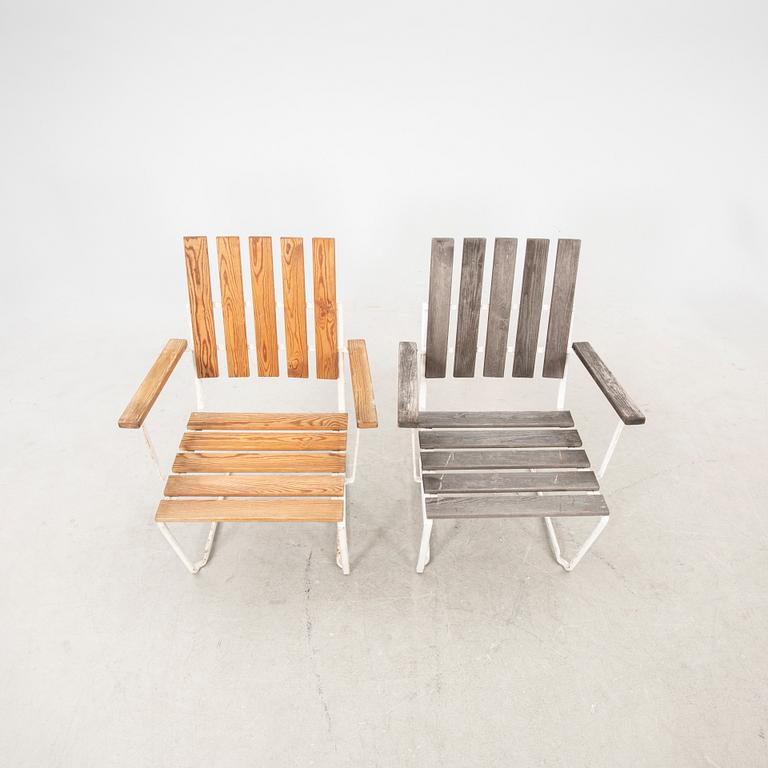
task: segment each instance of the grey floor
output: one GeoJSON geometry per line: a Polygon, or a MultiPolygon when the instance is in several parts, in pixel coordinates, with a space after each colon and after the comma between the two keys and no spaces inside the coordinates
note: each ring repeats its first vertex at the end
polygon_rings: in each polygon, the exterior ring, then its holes
{"type": "MultiPolygon", "coordinates": [[[[410,475],[409,434],[394,427],[395,338],[412,338],[418,313],[352,312],[346,324],[369,339],[382,427],[363,435],[358,480],[350,490],[351,576],[343,577],[335,565],[333,526],[223,525],[210,564],[195,578],[185,572],[151,522],[160,488],[137,432],[116,430],[116,416],[156,348],[153,320],[140,320],[122,350],[114,346],[118,321],[100,329],[69,318],[70,338],[89,339],[77,367],[59,327],[28,317],[29,335],[47,354],[34,356],[22,339],[6,347],[26,365],[3,371],[13,394],[3,422],[2,649],[0,656],[0,754],[13,766],[78,766],[329,765],[756,766],[768,764],[765,638],[768,631],[765,498],[765,356],[754,357],[758,336],[727,335],[725,320],[708,306],[647,312],[645,324],[618,303],[608,307],[618,322],[604,325],[601,312],[582,312],[585,338],[600,327],[603,353],[648,413],[647,426],[627,429],[603,486],[613,513],[606,532],[576,571],[568,575],[552,561],[540,520],[437,522],[433,536],[433,560],[421,577],[414,572],[419,530],[418,495],[410,475]],[[635,349],[622,348],[622,323],[635,349]]],[[[584,372],[575,371],[569,401],[593,458],[599,456],[613,427],[613,414],[584,372]]],[[[193,395],[187,366],[181,366],[149,421],[167,462],[193,395]]],[[[509,379],[488,386],[488,406],[530,404],[528,391],[509,379]]],[[[235,397],[237,407],[268,408],[278,399],[269,385],[250,382],[235,397]]],[[[589,527],[582,520],[560,526],[567,546],[577,545],[589,527]]],[[[468,393],[437,386],[432,403],[437,408],[468,393]]],[[[188,527],[180,536],[191,553],[202,545],[204,531],[188,527]]],[[[314,407],[301,388],[280,393],[314,407]]]]}

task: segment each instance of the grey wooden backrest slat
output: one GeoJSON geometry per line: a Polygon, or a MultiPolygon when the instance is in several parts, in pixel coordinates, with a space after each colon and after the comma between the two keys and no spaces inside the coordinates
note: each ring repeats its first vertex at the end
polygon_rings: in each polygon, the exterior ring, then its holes
{"type": "Polygon", "coordinates": [[[494,253],[487,324],[483,375],[487,377],[502,377],[505,371],[506,355],[507,350],[517,246],[517,238],[495,238],[494,253]]]}
{"type": "Polygon", "coordinates": [[[549,239],[527,239],[526,252],[518,323],[512,377],[533,377],[537,348],[547,262],[547,258],[549,243],[549,239]]]}
{"type": "Polygon", "coordinates": [[[543,366],[543,376],[549,378],[562,378],[564,373],[569,339],[581,240],[569,239],[560,239],[558,243],[552,293],[550,305],[545,355],[543,366]]]}
{"type": "Polygon", "coordinates": [[[434,238],[432,242],[427,333],[425,377],[430,378],[443,378],[446,374],[446,366],[450,313],[454,242],[452,238],[434,238]]]}
{"type": "Polygon", "coordinates": [[[481,304],[481,300],[486,238],[465,238],[463,244],[462,265],[457,320],[457,325],[454,362],[454,376],[469,378],[474,377],[481,304]]]}

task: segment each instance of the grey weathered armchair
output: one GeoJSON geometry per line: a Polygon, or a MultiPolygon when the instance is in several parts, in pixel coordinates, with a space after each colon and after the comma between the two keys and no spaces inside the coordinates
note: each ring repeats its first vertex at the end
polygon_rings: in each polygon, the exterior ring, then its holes
{"type": "Polygon", "coordinates": [[[453,377],[475,377],[481,316],[486,308],[483,377],[504,377],[508,353],[512,353],[512,376],[533,378],[542,355],[541,376],[560,380],[555,411],[426,411],[427,379],[446,377],[449,337],[454,240],[441,237],[432,241],[429,296],[422,320],[421,350],[412,342],[400,342],[399,356],[398,425],[413,430],[414,479],[421,484],[423,527],[416,572],[422,573],[430,558],[430,535],[434,519],[543,516],[555,558],[568,572],[576,566],[607,525],[609,510],[598,486],[611,458],[624,425],[644,424],[645,418],[588,342],[571,343],[571,320],[581,241],[561,238],[557,243],[550,301],[544,304],[549,244],[548,239],[528,239],[519,298],[513,307],[517,238],[496,238],[488,304],[482,301],[485,238],[464,239],[453,358],[453,377]],[[566,372],[571,355],[569,345],[586,368],[620,418],[599,470],[593,471],[570,412],[565,410],[566,372]],[[571,560],[563,558],[551,518],[570,516],[599,516],[595,529],[571,560]],[[519,306],[514,346],[507,346],[511,317],[519,306]],[[539,347],[539,331],[543,316],[547,318],[546,345],[539,347]]]}

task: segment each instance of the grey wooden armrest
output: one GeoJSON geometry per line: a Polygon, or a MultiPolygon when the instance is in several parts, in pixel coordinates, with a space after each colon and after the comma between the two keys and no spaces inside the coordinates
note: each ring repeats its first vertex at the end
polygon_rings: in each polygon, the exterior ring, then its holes
{"type": "Polygon", "coordinates": [[[178,362],[187,347],[186,339],[171,339],[165,346],[120,417],[118,423],[119,428],[137,429],[141,427],[148,414],[178,362]]]}
{"type": "Polygon", "coordinates": [[[418,349],[415,342],[400,342],[399,347],[398,382],[398,426],[403,427],[416,427],[418,422],[418,349]]]}
{"type": "Polygon", "coordinates": [[[572,348],[625,425],[635,425],[644,424],[646,420],[644,415],[631,399],[599,356],[589,342],[573,342],[572,348]]]}

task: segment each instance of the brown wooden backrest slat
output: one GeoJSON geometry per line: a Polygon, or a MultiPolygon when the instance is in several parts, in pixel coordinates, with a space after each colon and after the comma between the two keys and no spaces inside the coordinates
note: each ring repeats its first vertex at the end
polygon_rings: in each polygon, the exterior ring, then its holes
{"type": "Polygon", "coordinates": [[[279,376],[278,344],[277,333],[275,294],[273,271],[272,237],[259,237],[251,236],[249,240],[250,266],[252,290],[254,325],[256,337],[256,352],[258,375],[269,377],[279,376]]]}
{"type": "Polygon", "coordinates": [[[558,243],[552,293],[550,305],[545,355],[543,366],[543,376],[550,378],[562,378],[564,373],[571,322],[581,240],[569,239],[560,239],[558,243]]]}
{"type": "Polygon", "coordinates": [[[462,264],[458,305],[457,324],[454,361],[454,377],[474,377],[480,313],[486,238],[465,238],[463,243],[462,264]]]}
{"type": "Polygon", "coordinates": [[[228,374],[231,377],[247,377],[249,373],[248,346],[242,278],[240,243],[239,237],[216,237],[219,268],[220,287],[228,374]]]}
{"type": "Polygon", "coordinates": [[[434,238],[432,242],[429,293],[425,377],[430,378],[445,378],[450,312],[454,242],[452,238],[434,238]]]}
{"type": "Polygon", "coordinates": [[[336,274],[335,269],[335,242],[333,238],[312,238],[315,327],[316,372],[319,379],[337,379],[339,374],[339,360],[337,336],[336,274]]]}
{"type": "Polygon", "coordinates": [[[549,239],[527,239],[520,307],[514,354],[513,377],[533,377],[537,348],[548,253],[549,239]]]}
{"type": "Polygon", "coordinates": [[[488,314],[483,375],[489,377],[503,377],[505,369],[516,257],[517,238],[496,238],[495,242],[488,314]]]}
{"type": "Polygon", "coordinates": [[[308,355],[306,321],[306,303],[304,269],[303,240],[299,238],[282,237],[281,242],[281,253],[287,365],[289,377],[308,378],[308,355]]]}
{"type": "Polygon", "coordinates": [[[210,278],[210,270],[208,256],[207,237],[184,237],[184,248],[195,359],[198,378],[218,377],[219,373],[210,278]]]}

